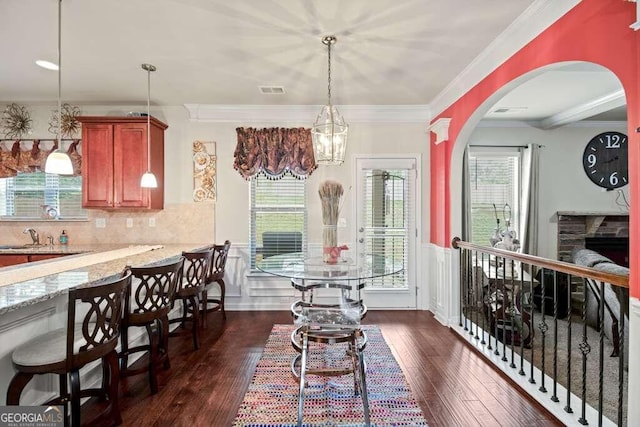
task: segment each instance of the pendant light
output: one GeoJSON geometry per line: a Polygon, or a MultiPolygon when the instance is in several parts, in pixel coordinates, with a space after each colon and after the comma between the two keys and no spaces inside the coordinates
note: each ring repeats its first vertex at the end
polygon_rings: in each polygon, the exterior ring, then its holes
{"type": "Polygon", "coordinates": [[[322,43],[327,46],[328,52],[328,103],[323,107],[316,120],[311,130],[315,160],[317,164],[334,165],[339,165],[343,163],[345,157],[348,127],[343,118],[339,113],[336,107],[331,104],[331,48],[337,41],[336,36],[326,36],[322,38],[322,43]]]}
{"type": "Polygon", "coordinates": [[[48,173],[63,175],[74,175],[73,166],[70,158],[68,154],[62,150],[62,122],[61,113],[62,109],[61,94],[61,72],[62,68],[61,61],[61,8],[62,0],[58,0],[58,102],[57,117],[58,123],[57,132],[58,148],[49,154],[46,160],[45,167],[45,172],[48,173]]]}
{"type": "Polygon", "coordinates": [[[143,188],[157,188],[158,184],[155,175],[151,171],[151,161],[150,157],[151,149],[150,105],[150,76],[151,72],[156,71],[156,67],[151,64],[141,64],[142,69],[146,70],[148,75],[148,86],[147,109],[147,171],[143,174],[141,178],[140,185],[143,188]]]}

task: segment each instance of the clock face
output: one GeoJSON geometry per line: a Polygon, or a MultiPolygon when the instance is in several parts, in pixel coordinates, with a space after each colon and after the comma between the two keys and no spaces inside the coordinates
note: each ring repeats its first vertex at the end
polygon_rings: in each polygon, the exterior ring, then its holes
{"type": "Polygon", "coordinates": [[[628,139],[626,135],[618,132],[604,132],[591,139],[586,146],[583,156],[583,166],[586,174],[592,182],[601,187],[611,190],[622,187],[628,183],[628,161],[627,157],[628,139]]]}

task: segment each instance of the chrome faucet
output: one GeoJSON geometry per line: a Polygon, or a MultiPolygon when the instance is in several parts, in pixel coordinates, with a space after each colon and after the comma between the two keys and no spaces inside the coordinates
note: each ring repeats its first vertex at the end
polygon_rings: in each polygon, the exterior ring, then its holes
{"type": "Polygon", "coordinates": [[[25,234],[29,233],[32,240],[32,244],[35,245],[40,245],[39,236],[37,232],[37,231],[32,228],[27,228],[22,232],[25,234]]]}

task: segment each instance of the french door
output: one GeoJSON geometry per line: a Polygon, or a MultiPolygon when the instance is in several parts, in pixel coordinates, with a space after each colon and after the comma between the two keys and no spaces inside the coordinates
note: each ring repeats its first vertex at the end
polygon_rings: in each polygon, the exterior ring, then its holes
{"type": "Polygon", "coordinates": [[[385,158],[356,157],[356,229],[356,256],[364,258],[373,265],[374,270],[385,271],[401,271],[391,275],[384,275],[368,280],[364,289],[366,305],[371,308],[416,308],[416,252],[417,230],[416,226],[417,198],[417,157],[385,158]]]}

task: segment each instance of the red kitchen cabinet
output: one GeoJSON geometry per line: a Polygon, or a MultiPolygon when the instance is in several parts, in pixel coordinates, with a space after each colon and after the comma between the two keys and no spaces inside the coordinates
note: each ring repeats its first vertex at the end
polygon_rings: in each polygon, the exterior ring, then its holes
{"type": "Polygon", "coordinates": [[[83,116],[77,118],[82,124],[82,164],[83,208],[118,209],[149,209],[158,210],[163,208],[164,180],[164,131],[168,126],[151,116],[150,127],[150,158],[151,170],[158,180],[158,188],[153,189],[140,188],[140,178],[147,169],[147,117],[115,117],[83,116]]]}

